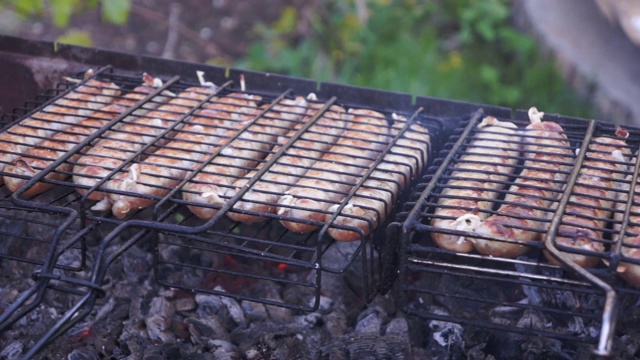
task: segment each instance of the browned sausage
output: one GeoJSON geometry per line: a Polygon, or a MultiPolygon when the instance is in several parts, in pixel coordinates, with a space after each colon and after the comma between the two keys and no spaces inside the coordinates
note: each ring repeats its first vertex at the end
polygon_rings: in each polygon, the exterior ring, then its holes
{"type": "MultiPolygon", "coordinates": [[[[107,132],[104,137],[96,143],[79,159],[73,169],[73,182],[80,186],[77,190],[82,194],[86,193],[88,188],[92,187],[131,157],[165,130],[181,118],[188,111],[211,94],[212,89],[203,87],[192,87],[182,92],[168,102],[157,109],[143,116],[135,117],[132,121],[122,123],[114,130],[107,132]]],[[[103,191],[95,191],[88,195],[89,199],[102,201],[94,206],[94,210],[106,210],[109,206],[109,202],[103,191]]]]}
{"type": "MultiPolygon", "coordinates": [[[[114,102],[94,112],[88,117],[64,131],[57,133],[50,139],[44,141],[35,147],[30,149],[21,156],[14,160],[12,165],[6,167],[5,184],[12,192],[16,191],[32,177],[64,155],[82,141],[143,99],[155,90],[154,80],[157,86],[162,82],[146,74],[143,76],[145,85],[136,87],[133,91],[121,97],[117,98],[114,102]]],[[[44,177],[48,181],[55,180],[60,181],[67,178],[72,168],[71,163],[76,161],[79,155],[74,155],[69,161],[59,166],[44,177]]],[[[167,98],[164,96],[158,96],[133,113],[139,116],[159,106],[167,98]]],[[[23,193],[23,196],[28,197],[41,193],[54,186],[48,182],[39,182],[23,193]]]]}
{"type": "MultiPolygon", "coordinates": [[[[49,138],[54,134],[76,124],[97,109],[103,107],[112,101],[114,97],[120,95],[120,89],[114,83],[90,79],[77,87],[53,103],[49,105],[0,134],[0,172],[15,159],[36,145],[49,138]]],[[[86,76],[90,76],[92,72],[88,71],[86,76]]],[[[0,177],[0,185],[4,179],[0,177]]]]}
{"type": "Polygon", "coordinates": [[[494,240],[473,239],[472,241],[476,250],[485,255],[514,258],[526,252],[528,247],[516,242],[541,240],[548,226],[547,222],[549,209],[552,203],[562,195],[562,190],[574,162],[574,155],[563,129],[560,125],[550,121],[540,122],[543,114],[532,108],[529,112],[531,123],[523,133],[525,162],[522,171],[511,187],[497,213],[486,218],[474,230],[478,235],[490,238],[498,237],[507,239],[514,242],[506,242],[494,240]]]}
{"type": "MultiPolygon", "coordinates": [[[[272,166],[233,207],[234,210],[242,210],[267,214],[275,213],[278,198],[284,194],[322,155],[326,151],[336,142],[339,136],[344,130],[345,123],[344,119],[345,113],[344,109],[334,105],[318,119],[314,125],[310,126],[272,166]]],[[[231,198],[253,178],[260,167],[234,182],[233,187],[227,190],[226,197],[231,198]]],[[[267,217],[240,212],[229,212],[227,216],[236,221],[250,223],[261,221],[267,217]]],[[[322,105],[318,103],[311,103],[311,108],[307,114],[308,118],[313,116],[322,105]]],[[[285,137],[285,141],[290,138],[296,133],[297,129],[292,131],[285,137]]],[[[273,149],[274,154],[279,149],[273,149]]],[[[300,127],[304,124],[300,123],[300,127]]]]}
{"type": "MultiPolygon", "coordinates": [[[[612,211],[616,197],[616,189],[620,189],[628,164],[630,152],[625,141],[607,137],[598,137],[593,139],[589,146],[575,185],[571,192],[568,204],[564,212],[555,241],[558,246],[581,249],[593,252],[604,252],[603,230],[611,219],[612,211]]],[[[581,266],[586,267],[594,266],[599,261],[598,257],[585,255],[564,251],[564,255],[570,260],[581,266]]],[[[551,263],[560,263],[557,259],[547,252],[544,253],[551,263]]]]}
{"type": "Polygon", "coordinates": [[[356,183],[364,169],[368,168],[389,143],[389,127],[387,121],[382,114],[374,111],[362,109],[352,109],[348,112],[354,116],[340,139],[322,158],[311,167],[300,180],[279,199],[278,214],[291,219],[281,220],[282,224],[291,231],[300,232],[309,232],[315,230],[318,226],[312,222],[323,222],[329,207],[343,200],[356,183]]]}
{"type": "Polygon", "coordinates": [[[232,186],[235,180],[244,175],[257,165],[258,161],[264,158],[276,142],[278,137],[285,134],[301,120],[306,110],[307,102],[302,96],[295,99],[283,99],[272,107],[265,115],[260,117],[241,133],[239,137],[224,146],[218,155],[186,184],[182,189],[183,199],[193,202],[187,206],[194,214],[203,219],[211,219],[218,211],[220,206],[228,200],[225,195],[226,191],[232,186]],[[195,204],[202,204],[208,206],[199,206],[195,204]]]}
{"type": "MultiPolygon", "coordinates": [[[[356,192],[332,224],[340,226],[329,228],[328,233],[334,239],[340,241],[354,241],[365,237],[383,221],[389,213],[398,195],[410,181],[421,173],[427,161],[430,138],[428,129],[417,123],[411,125],[409,129],[400,137],[369,177],[356,192]],[[348,229],[353,228],[361,231],[348,229]]],[[[392,132],[393,136],[398,133],[398,129],[406,125],[406,120],[397,118],[392,132]]],[[[333,213],[338,209],[339,205],[335,204],[328,210],[333,213]]],[[[326,214],[326,221],[330,221],[332,214],[326,214]]]]}
{"type": "Polygon", "coordinates": [[[499,121],[493,117],[487,117],[478,125],[479,129],[456,165],[438,200],[430,226],[435,228],[431,233],[433,241],[440,247],[448,250],[467,253],[474,249],[473,244],[467,237],[439,232],[438,229],[447,230],[470,231],[482,220],[488,216],[487,212],[491,209],[498,194],[498,190],[504,189],[504,183],[514,172],[520,151],[521,139],[517,126],[510,122],[499,121]]]}
{"type": "MultiPolygon", "coordinates": [[[[614,241],[622,241],[621,250],[623,257],[633,259],[640,259],[640,183],[636,183],[635,190],[631,192],[631,185],[632,175],[628,175],[622,185],[621,191],[619,194],[616,206],[617,211],[614,217],[617,221],[614,229],[619,233],[614,236],[614,241]],[[633,198],[629,211],[630,211],[628,223],[621,235],[622,236],[618,236],[621,230],[621,225],[629,196],[633,198]]],[[[623,258],[616,270],[619,276],[633,286],[640,287],[640,265],[633,263],[625,262],[623,258]]]]}
{"type": "Polygon", "coordinates": [[[139,210],[153,205],[159,198],[164,196],[182,181],[188,172],[201,163],[201,158],[216,149],[234,135],[245,122],[251,120],[257,113],[257,104],[246,94],[234,93],[206,105],[206,109],[200,111],[194,116],[190,118],[186,124],[169,143],[157,150],[143,161],[132,164],[128,170],[119,172],[105,184],[105,188],[131,192],[137,195],[130,195],[109,193],[109,198],[112,203],[112,212],[118,218],[122,219],[133,210],[139,210]]]}

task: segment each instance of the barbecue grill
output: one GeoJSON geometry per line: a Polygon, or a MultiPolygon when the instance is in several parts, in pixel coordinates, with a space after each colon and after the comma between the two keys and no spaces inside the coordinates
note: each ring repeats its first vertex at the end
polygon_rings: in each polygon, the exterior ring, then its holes
{"type": "MultiPolygon", "coordinates": [[[[614,274],[621,262],[637,264],[637,260],[621,255],[621,248],[629,246],[613,240],[620,230],[613,223],[625,228],[628,223],[628,205],[623,198],[617,199],[618,218],[626,213],[625,220],[606,220],[606,227],[595,229],[604,232],[602,241],[606,246],[606,251],[568,247],[556,242],[572,189],[576,186],[576,178],[586,160],[587,147],[598,136],[615,137],[616,129],[613,124],[557,116],[545,118],[563,126],[570,141],[578,156],[566,186],[544,218],[538,219],[546,224],[545,241],[525,243],[530,248],[525,254],[514,259],[481,255],[477,253],[457,253],[436,247],[430,240],[433,233],[469,234],[432,227],[429,222],[442,190],[461,156],[467,151],[469,142],[476,134],[480,116],[474,116],[463,124],[442,150],[436,162],[405,206],[408,210],[398,215],[401,221],[390,226],[402,236],[400,288],[400,295],[408,313],[423,317],[503,330],[595,343],[598,353],[605,355],[611,350],[619,300],[636,293],[637,289],[630,286],[614,274]],[[599,259],[599,266],[584,268],[569,259],[573,253],[599,259]],[[544,251],[555,253],[563,264],[559,265],[550,264],[543,255],[544,251]],[[485,287],[480,291],[470,291],[469,287],[485,287]]],[[[632,129],[627,141],[630,151],[635,152],[638,140],[636,130],[632,129]]],[[[624,174],[632,179],[637,175],[637,163],[628,161],[628,172],[624,174]]],[[[518,111],[514,121],[522,127],[526,126],[526,113],[518,111]]],[[[514,242],[496,237],[494,241],[514,242]]],[[[490,213],[498,213],[495,207],[490,213]]]]}
{"type": "MultiPolygon", "coordinates": [[[[318,230],[304,235],[288,231],[278,223],[284,217],[274,213],[258,224],[242,224],[232,221],[226,216],[252,183],[223,206],[216,206],[217,214],[207,220],[197,218],[187,210],[188,201],[183,200],[178,191],[219,154],[226,154],[223,146],[204,161],[200,168],[164,195],[154,198],[154,205],[119,220],[108,211],[94,211],[91,195],[103,190],[108,177],[99,180],[92,186],[77,185],[72,179],[79,175],[71,168],[60,170],[59,165],[66,163],[77,165],[77,159],[103,138],[123,135],[125,125],[144,117],[144,107],[162,109],[160,95],[174,93],[179,97],[186,88],[204,85],[196,76],[200,70],[205,73],[207,86],[215,85],[212,92],[194,106],[177,115],[174,123],[166,129],[147,128],[155,136],[114,169],[110,169],[111,176],[148,157],[178,135],[190,116],[202,113],[201,109],[232,93],[241,93],[260,100],[262,106],[253,117],[234,137],[250,132],[252,124],[273,116],[272,109],[278,105],[283,116],[295,112],[293,107],[286,108],[284,100],[315,93],[306,106],[320,109],[306,125],[298,121],[290,126],[297,130],[278,137],[279,148],[270,143],[259,162],[260,169],[253,181],[272,166],[297,139],[312,131],[311,126],[334,104],[348,108],[376,110],[390,126],[401,125],[371,166],[363,167],[359,184],[363,184],[394,146],[410,132],[412,124],[419,124],[424,134],[438,139],[448,126],[441,118],[426,114],[427,98],[414,105],[411,96],[330,84],[319,84],[308,80],[137,57],[98,50],[63,46],[4,37],[0,46],[7,62],[26,69],[27,74],[41,80],[40,72],[47,71],[52,79],[41,84],[47,91],[3,117],[6,131],[26,117],[38,118],[62,109],[52,107],[71,94],[84,92],[80,88],[92,80],[116,84],[121,90],[120,99],[142,83],[142,71],[150,71],[164,82],[137,103],[118,114],[112,114],[109,121],[33,177],[2,173],[17,178],[25,178],[26,184],[12,194],[6,186],[2,187],[3,220],[7,226],[5,249],[1,256],[7,260],[33,264],[33,282],[15,302],[9,305],[0,318],[2,329],[6,329],[36,308],[49,292],[53,291],[76,296],[77,301],[42,337],[26,356],[33,355],[54,338],[65,332],[91,311],[97,298],[104,294],[103,286],[109,266],[133,245],[143,241],[150,242],[153,249],[156,281],[169,287],[227,296],[306,311],[318,309],[321,292],[321,277],[324,272],[341,273],[352,267],[361,266],[363,297],[370,299],[383,289],[381,280],[386,221],[381,221],[374,231],[364,234],[344,253],[342,261],[335,263],[324,261],[324,254],[335,243],[327,233],[331,220],[316,225],[318,230]],[[311,295],[310,300],[299,301],[254,295],[237,289],[227,290],[218,285],[223,281],[228,288],[229,279],[247,282],[257,279],[270,281],[288,287],[299,287],[311,295]],[[48,229],[46,236],[15,230],[15,223],[26,229],[38,224],[48,229]],[[80,79],[88,68],[97,69],[89,78],[79,82],[70,78],[80,79]],[[35,195],[31,187],[44,184],[51,188],[35,195]]],[[[406,198],[412,179],[406,179],[405,192],[394,194],[390,207],[406,198]]],[[[355,187],[339,205],[335,217],[355,194],[355,187]]],[[[428,143],[419,162],[428,162],[431,149],[428,143]]],[[[129,193],[113,190],[123,196],[129,193]]],[[[386,218],[393,219],[393,211],[386,218]]]]}
{"type": "MultiPolygon", "coordinates": [[[[436,247],[429,236],[436,231],[429,221],[451,171],[476,134],[478,124],[486,115],[512,121],[522,128],[527,124],[525,112],[490,106],[367,89],[270,74],[215,67],[7,37],[0,40],[0,61],[17,70],[9,76],[28,79],[22,95],[5,100],[2,121],[5,131],[23,119],[38,114],[93,79],[116,84],[121,90],[120,99],[141,84],[143,71],[163,81],[133,106],[124,109],[32,178],[14,194],[2,185],[0,204],[0,259],[30,265],[32,279],[25,283],[17,300],[6,306],[0,318],[0,331],[6,330],[36,309],[47,296],[70,296],[68,309],[25,355],[32,356],[88,315],[109,284],[108,272],[112,264],[135,245],[144,244],[153,254],[154,281],[171,288],[225,296],[308,312],[319,309],[323,274],[339,274],[358,269],[363,299],[372,300],[376,295],[389,293],[398,278],[398,300],[407,314],[425,319],[432,319],[498,330],[594,344],[599,354],[610,354],[619,303],[638,296],[638,291],[615,275],[620,262],[640,263],[621,254],[623,246],[613,238],[629,223],[631,201],[617,200],[619,220],[607,220],[602,230],[607,251],[597,252],[564,247],[554,241],[568,198],[587,152],[587,146],[598,136],[616,137],[613,124],[549,115],[544,120],[556,122],[564,127],[572,149],[579,149],[569,184],[558,196],[548,218],[539,219],[548,225],[547,242],[528,242],[529,252],[515,259],[456,253],[436,247]],[[148,196],[153,205],[119,219],[108,210],[96,209],[90,194],[101,192],[123,195],[136,194],[105,188],[109,179],[164,148],[179,134],[192,116],[201,116],[205,107],[234,92],[260,99],[252,118],[229,142],[263,119],[276,116],[270,112],[287,100],[313,93],[304,110],[321,109],[306,123],[292,119],[293,131],[281,136],[264,150],[249,184],[222,205],[209,206],[216,212],[210,219],[199,219],[187,209],[192,204],[180,195],[183,187],[225,151],[223,147],[207,155],[199,167],[160,196],[148,196]],[[358,182],[323,222],[298,221],[318,228],[302,235],[281,226],[282,214],[268,214],[263,222],[249,224],[234,222],[227,215],[256,182],[323,116],[332,105],[376,111],[396,131],[371,164],[362,168],[358,182]],[[176,117],[172,126],[160,129],[109,174],[90,187],[73,182],[74,170],[56,170],[60,164],[73,163],[99,141],[120,131],[122,124],[146,117],[141,110],[150,105],[157,108],[167,93],[179,94],[187,88],[203,86],[198,71],[202,71],[213,91],[176,117]],[[369,179],[375,179],[375,169],[414,129],[418,124],[431,139],[426,149],[424,170],[392,197],[391,212],[377,224],[367,220],[373,231],[366,232],[333,222],[369,179]],[[284,288],[296,288],[310,296],[302,300],[246,291],[256,280],[268,281],[284,288]],[[586,270],[566,259],[565,252],[598,257],[599,265],[586,270]],[[343,243],[333,240],[328,231],[335,227],[357,231],[358,241],[343,243]],[[34,195],[28,191],[38,183],[51,184],[50,190],[34,195]],[[558,255],[562,264],[550,264],[543,255],[546,250],[558,255]],[[95,70],[91,78],[76,82],[89,68],[95,70]],[[327,255],[337,248],[342,257],[339,262],[327,255]],[[49,174],[67,175],[61,179],[51,180],[49,174]]],[[[640,130],[629,129],[628,148],[633,154],[640,143],[640,130]]],[[[627,175],[636,174],[638,165],[630,160],[627,175]]],[[[284,106],[280,114],[294,113],[295,108],[284,106]]],[[[625,182],[635,189],[635,176],[625,182]]],[[[515,174],[523,168],[520,158],[515,174]]]]}

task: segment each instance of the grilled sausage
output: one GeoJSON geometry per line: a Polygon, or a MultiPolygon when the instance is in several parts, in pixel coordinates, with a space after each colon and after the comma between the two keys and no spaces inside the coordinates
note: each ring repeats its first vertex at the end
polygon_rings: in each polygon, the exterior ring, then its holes
{"type": "MultiPolygon", "coordinates": [[[[124,122],[116,129],[106,133],[105,137],[92,146],[84,155],[79,158],[73,169],[73,182],[81,186],[77,190],[83,195],[93,186],[130,158],[163,131],[181,118],[188,111],[211,94],[212,89],[201,87],[193,87],[187,89],[171,100],[157,109],[143,116],[137,117],[129,122],[124,122]]],[[[94,206],[94,210],[106,210],[109,206],[109,202],[102,191],[95,191],[86,196],[91,200],[102,201],[94,206]]]]}
{"type": "MultiPolygon", "coordinates": [[[[340,241],[354,241],[365,237],[383,221],[389,213],[401,190],[405,188],[410,180],[419,175],[427,161],[430,138],[428,130],[418,123],[411,125],[409,129],[400,137],[369,177],[356,192],[333,222],[337,227],[328,228],[329,235],[334,239],[340,241]],[[361,232],[349,228],[359,229],[361,232]]],[[[397,119],[391,134],[396,135],[399,129],[406,125],[406,119],[397,119]]],[[[329,208],[330,213],[335,212],[339,207],[338,203],[329,208]]],[[[326,221],[330,221],[332,214],[326,214],[326,221]]]]}
{"type": "Polygon", "coordinates": [[[434,229],[431,233],[432,239],[437,246],[447,250],[466,253],[474,249],[473,244],[464,236],[442,233],[438,229],[447,230],[469,231],[477,226],[477,222],[487,217],[499,190],[505,187],[504,183],[514,172],[520,150],[521,140],[517,126],[510,122],[499,121],[493,117],[485,117],[478,126],[479,130],[468,146],[466,153],[462,155],[451,176],[441,193],[430,224],[434,229]]]}
{"type": "Polygon", "coordinates": [[[474,230],[478,235],[490,238],[499,237],[514,241],[508,242],[493,240],[473,239],[472,241],[476,250],[485,255],[514,258],[526,252],[528,247],[516,241],[533,241],[540,240],[548,225],[545,221],[548,217],[549,206],[562,194],[562,190],[573,163],[573,152],[562,127],[556,123],[547,121],[541,122],[543,114],[533,107],[528,111],[531,122],[523,133],[525,162],[522,171],[511,187],[497,213],[486,218],[474,230]]]}
{"type": "Polygon", "coordinates": [[[251,120],[257,113],[257,105],[250,95],[235,93],[218,99],[214,102],[205,104],[206,108],[189,119],[187,123],[171,141],[141,162],[132,164],[128,170],[119,172],[104,185],[109,189],[131,192],[137,195],[109,193],[108,197],[112,203],[112,212],[117,218],[122,219],[133,210],[139,210],[150,206],[177,186],[191,169],[199,165],[202,157],[226,142],[247,121],[251,120]]]}
{"type": "MultiPolygon", "coordinates": [[[[621,189],[623,179],[630,153],[625,141],[607,137],[596,137],[589,145],[588,150],[571,194],[555,239],[557,245],[571,248],[575,248],[593,252],[604,252],[603,231],[611,217],[617,190],[621,189]]],[[[581,266],[586,267],[594,266],[598,261],[598,257],[564,251],[564,255],[570,260],[581,266]]],[[[549,261],[555,264],[560,263],[557,259],[545,250],[545,255],[549,261]]]]}
{"type": "MultiPolygon", "coordinates": [[[[622,261],[616,270],[618,275],[628,283],[636,287],[640,287],[640,265],[633,263],[622,261]]],[[[640,259],[640,233],[635,236],[626,236],[623,241],[623,245],[621,249],[621,253],[624,257],[632,259],[640,259]]]]}
{"type": "MultiPolygon", "coordinates": [[[[31,148],[39,144],[59,131],[63,131],[80,121],[94,111],[110,103],[120,92],[119,87],[113,83],[90,79],[77,87],[50,105],[18,123],[0,134],[0,173],[14,160],[31,148]]],[[[92,72],[88,71],[84,77],[92,76],[92,72]]],[[[4,180],[0,176],[0,186],[4,180]]]]}
{"type": "MultiPolygon", "coordinates": [[[[144,85],[136,87],[133,91],[121,97],[117,98],[114,102],[94,112],[88,117],[64,131],[57,133],[50,139],[44,141],[35,147],[30,149],[21,156],[14,160],[12,165],[6,166],[5,184],[12,192],[16,191],[31,178],[69,151],[92,134],[142,100],[162,84],[160,80],[144,73],[143,77],[144,85]]],[[[46,175],[43,179],[61,181],[67,178],[72,167],[72,163],[80,156],[75,154],[68,162],[62,164],[46,175]]],[[[28,197],[39,194],[53,187],[52,183],[39,182],[24,192],[23,196],[28,197]]],[[[166,96],[158,96],[133,113],[134,115],[139,116],[155,108],[165,100],[166,96]]]]}
{"type": "MultiPolygon", "coordinates": [[[[616,213],[614,217],[617,221],[614,229],[619,233],[614,236],[614,241],[622,241],[621,253],[624,257],[634,259],[640,259],[640,183],[636,183],[635,190],[631,191],[631,185],[632,175],[628,175],[622,185],[616,204],[616,213]],[[633,198],[629,211],[630,211],[628,223],[621,235],[619,235],[621,230],[621,225],[629,196],[633,198]]],[[[633,286],[640,287],[640,265],[624,261],[624,258],[616,270],[619,276],[633,286]]]]}
{"type": "Polygon", "coordinates": [[[352,109],[348,112],[354,116],[340,139],[321,159],[312,166],[298,182],[279,199],[277,214],[291,219],[281,220],[282,224],[288,229],[295,232],[309,232],[317,229],[317,225],[310,222],[323,222],[328,209],[332,205],[341,202],[356,183],[363,170],[369,167],[389,143],[389,131],[387,121],[382,114],[374,111],[362,109],[352,109]]]}
{"type": "Polygon", "coordinates": [[[210,219],[218,212],[219,206],[223,205],[227,200],[225,193],[239,177],[243,176],[259,162],[274,145],[278,137],[285,134],[301,120],[306,110],[307,102],[302,96],[295,99],[283,99],[265,114],[257,119],[234,140],[223,147],[220,153],[185,185],[182,190],[183,199],[195,203],[187,205],[190,211],[200,218],[206,220],[210,219]],[[208,205],[208,207],[200,206],[194,204],[201,204],[208,205]]]}
{"type": "MultiPolygon", "coordinates": [[[[337,140],[339,136],[344,130],[345,122],[343,118],[346,114],[344,109],[334,105],[300,136],[271,167],[234,206],[232,210],[254,212],[268,214],[275,213],[278,198],[288,190],[337,140]]],[[[258,222],[267,219],[265,217],[242,212],[228,212],[228,216],[235,221],[249,223],[258,222]]],[[[227,190],[226,197],[231,198],[252,179],[260,167],[234,182],[233,187],[227,190]]],[[[310,109],[307,113],[308,121],[322,105],[318,103],[310,103],[310,109]]],[[[296,133],[297,129],[290,132],[283,140],[289,139],[296,133]]],[[[277,147],[272,153],[278,152],[277,147]]],[[[304,124],[300,123],[300,127],[304,124]]],[[[265,160],[269,160],[270,156],[265,160]]]]}

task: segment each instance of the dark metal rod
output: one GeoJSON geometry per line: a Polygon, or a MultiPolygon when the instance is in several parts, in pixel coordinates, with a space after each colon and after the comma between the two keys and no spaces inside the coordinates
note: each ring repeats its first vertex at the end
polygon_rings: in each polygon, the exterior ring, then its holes
{"type": "Polygon", "coordinates": [[[622,221],[620,225],[620,230],[618,233],[618,240],[613,245],[611,253],[611,260],[609,266],[611,270],[615,272],[619,264],[621,256],[621,251],[625,236],[626,229],[629,223],[631,210],[634,206],[636,190],[638,180],[640,165],[640,150],[636,152],[636,158],[634,166],[632,170],[632,177],[628,194],[629,195],[626,203],[622,221]]]}
{"type": "Polygon", "coordinates": [[[106,182],[115,174],[116,174],[124,168],[135,159],[141,157],[146,150],[151,147],[181,124],[196,112],[200,110],[202,106],[208,102],[222,90],[231,84],[231,82],[227,82],[207,96],[194,107],[189,110],[174,121],[171,125],[156,136],[150,142],[143,146],[136,152],[130,156],[127,160],[122,162],[119,166],[114,169],[112,169],[110,173],[102,178],[88,190],[86,192],[82,197],[81,203],[83,207],[87,200],[88,196],[94,192],[106,182]]]}
{"type": "Polygon", "coordinates": [[[0,129],[0,132],[3,132],[9,129],[14,125],[27,118],[37,113],[49,105],[54,103],[78,88],[79,85],[85,83],[89,80],[94,79],[99,75],[107,71],[112,69],[111,65],[102,67],[94,72],[89,78],[83,79],[80,83],[70,87],[62,92],[51,99],[39,105],[35,108],[23,115],[18,119],[8,124],[4,127],[0,129]]]}
{"type": "MultiPolygon", "coordinates": [[[[173,189],[160,200],[153,208],[154,219],[159,221],[163,220],[170,215],[170,211],[160,214],[159,211],[162,205],[170,199],[171,199],[176,192],[181,189],[207,166],[225,149],[230,146],[247,131],[259,120],[265,116],[274,107],[292,91],[288,90],[282,93],[250,121],[249,121],[231,137],[226,142],[224,146],[221,146],[215,151],[201,161],[200,165],[187,176],[173,189]]],[[[201,226],[197,227],[198,230],[190,233],[201,232],[217,221],[218,217],[214,216],[214,217],[201,226]]]]}
{"type": "MultiPolygon", "coordinates": [[[[384,160],[387,155],[396,144],[401,137],[407,132],[411,125],[413,125],[417,116],[425,110],[421,107],[415,111],[402,128],[391,140],[388,145],[364,174],[346,196],[339,206],[332,214],[329,220],[322,227],[319,234],[320,239],[327,232],[329,228],[355,194],[361,187],[371,176],[371,175],[384,160]]],[[[362,230],[355,228],[349,228],[351,229],[362,234],[362,230]]],[[[426,159],[419,159],[424,165],[426,159]]]]}
{"type": "MultiPolygon", "coordinates": [[[[617,303],[617,296],[615,290],[608,284],[571,260],[562,252],[558,250],[555,244],[555,239],[558,233],[561,222],[572,191],[577,181],[581,167],[576,165],[573,172],[567,182],[565,192],[559,202],[558,207],[552,219],[547,233],[544,238],[544,242],[547,250],[565,266],[594,285],[600,288],[606,295],[602,318],[602,323],[600,336],[597,349],[594,349],[594,354],[601,356],[610,356],[613,344],[613,340],[617,313],[618,308],[617,303]]],[[[576,159],[576,164],[581,164],[584,162],[590,141],[593,137],[596,125],[595,121],[591,119],[578,155],[576,159]]]]}

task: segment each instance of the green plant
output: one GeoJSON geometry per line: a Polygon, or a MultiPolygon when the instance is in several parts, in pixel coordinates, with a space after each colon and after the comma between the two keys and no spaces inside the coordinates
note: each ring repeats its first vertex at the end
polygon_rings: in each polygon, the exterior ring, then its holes
{"type": "Polygon", "coordinates": [[[276,72],[316,79],[386,89],[414,94],[457,99],[526,109],[533,104],[547,112],[555,112],[576,116],[590,116],[592,111],[586,101],[575,95],[563,81],[552,64],[541,57],[533,39],[515,29],[511,23],[510,0],[445,0],[424,2],[413,0],[380,0],[368,2],[369,17],[363,17],[354,1],[324,0],[310,20],[310,31],[301,35],[297,29],[302,20],[294,8],[288,8],[274,25],[258,25],[255,30],[261,39],[251,46],[246,57],[237,63],[237,67],[276,72]]]}

